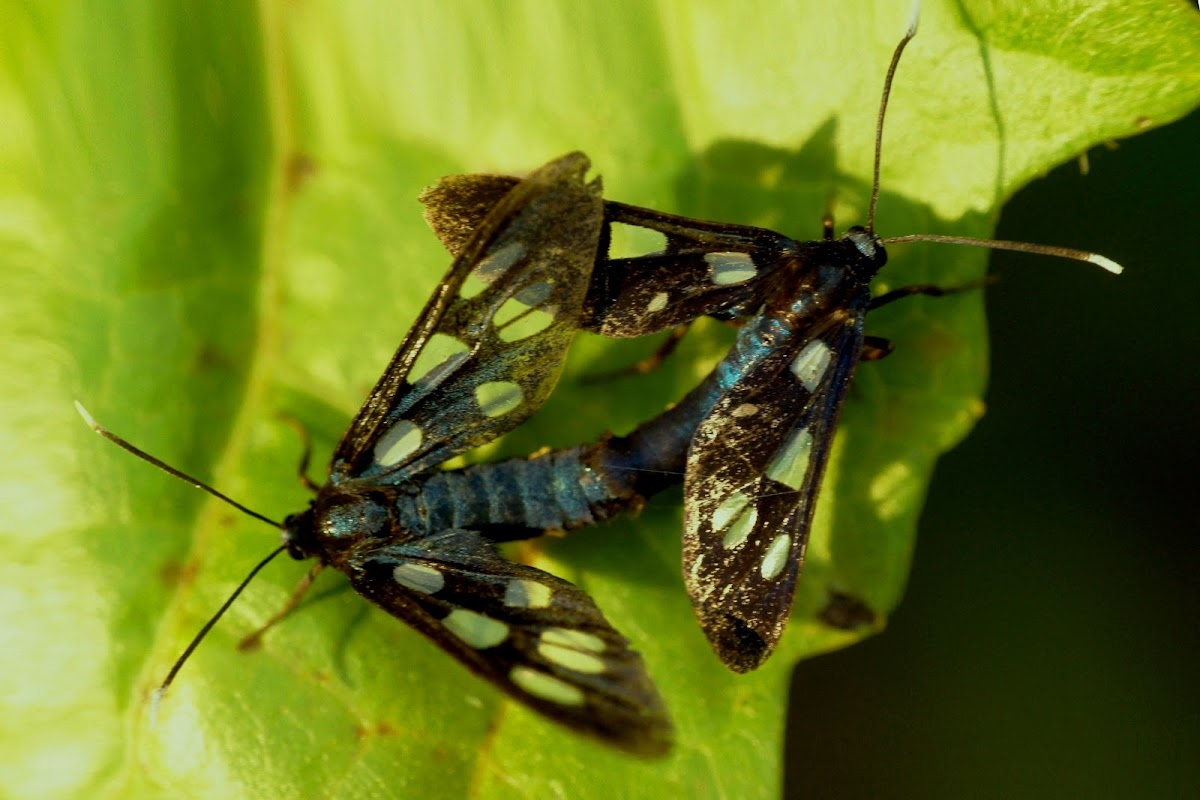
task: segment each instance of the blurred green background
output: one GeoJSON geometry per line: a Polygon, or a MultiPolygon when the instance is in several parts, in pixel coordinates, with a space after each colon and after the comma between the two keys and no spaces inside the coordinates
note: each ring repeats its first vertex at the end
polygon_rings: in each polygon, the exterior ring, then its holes
{"type": "Polygon", "coordinates": [[[1004,208],[997,237],[1087,246],[1125,263],[1127,272],[1116,279],[1069,265],[1007,254],[994,255],[991,268],[1002,280],[987,290],[992,356],[988,411],[967,440],[940,460],[921,522],[909,590],[882,635],[835,654],[799,663],[793,674],[787,758],[787,798],[1036,797],[1148,798],[1195,797],[1200,790],[1200,540],[1196,506],[1200,443],[1200,330],[1195,309],[1200,282],[1199,114],[1172,125],[1091,153],[1089,175],[1070,163],[1026,187],[1004,208]],[[1086,243],[1066,232],[1088,230],[1086,243]]]}
{"type": "MultiPolygon", "coordinates": [[[[615,4],[268,1],[255,4],[0,2],[0,276],[3,280],[0,422],[2,500],[0,794],[24,797],[595,796],[778,797],[784,688],[796,659],[855,638],[799,613],[775,658],[753,675],[734,676],[714,661],[679,586],[679,495],[669,493],[640,516],[530,552],[579,582],[646,654],[676,715],[681,745],[671,760],[644,765],[577,739],[500,699],[395,620],[371,611],[336,576],[251,659],[233,643],[279,607],[302,567],[273,564],[198,652],[150,728],[148,696],[182,646],[275,536],[96,439],[70,409],[74,398],[148,449],[273,515],[300,508],[307,495],[290,478],[299,445],[280,414],[301,417],[327,453],[444,269],[445,256],[421,222],[416,194],[437,176],[464,170],[521,170],[576,147],[595,158],[610,198],[813,236],[832,192],[843,222],[861,218],[879,81],[909,4],[666,0],[615,4]]],[[[996,327],[993,414],[939,469],[910,592],[887,635],[801,668],[787,786],[802,796],[971,794],[1061,796],[1064,782],[1034,784],[1039,772],[1098,794],[1152,795],[1193,746],[1159,715],[1187,708],[1190,564],[1161,521],[1188,492],[1129,492],[1191,477],[1162,455],[1189,445],[1190,393],[1179,388],[1191,349],[1157,327],[1189,321],[1160,304],[1189,302],[1187,216],[1196,139],[1166,129],[1093,154],[1094,170],[1023,218],[1006,215],[1012,237],[1094,247],[1130,265],[1120,279],[1077,265],[1022,258],[987,295],[996,327]],[[1151,233],[1178,252],[1153,255],[1140,238],[1151,233]],[[1150,147],[1155,166],[1126,160],[1150,147]],[[1137,375],[1153,363],[1170,382],[1137,375]],[[966,505],[938,512],[939,497],[966,505]]],[[[1076,6],[976,0],[925,4],[924,31],[904,61],[889,121],[880,228],[988,233],[994,202],[1034,175],[1092,144],[1180,116],[1200,98],[1200,18],[1177,0],[1098,0],[1076,6]]],[[[847,579],[880,610],[892,609],[907,570],[911,528],[930,458],[972,422],[982,357],[981,294],[897,304],[875,320],[900,348],[891,360],[864,366],[842,428],[839,480],[827,480],[799,600],[803,612],[847,579]],[[903,465],[909,480],[868,498],[872,459],[903,465]],[[885,522],[878,535],[842,518],[885,522]]],[[[654,414],[717,355],[727,330],[711,324],[658,374],[603,394],[567,377],[546,410],[501,445],[510,453],[581,441],[654,414]]],[[[915,245],[893,250],[886,281],[960,280],[982,268],[984,253],[915,245]]],[[[590,339],[573,352],[574,375],[587,374],[619,351],[590,339]]]]}

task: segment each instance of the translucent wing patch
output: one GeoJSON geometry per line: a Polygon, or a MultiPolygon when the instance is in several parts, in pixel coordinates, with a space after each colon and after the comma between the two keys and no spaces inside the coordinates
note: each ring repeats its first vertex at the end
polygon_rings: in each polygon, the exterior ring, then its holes
{"type": "MultiPolygon", "coordinates": [[[[638,227],[660,233],[667,241],[663,252],[627,258],[607,258],[606,248],[600,252],[585,305],[582,328],[611,337],[633,337],[660,332],[705,315],[736,316],[753,313],[776,290],[775,277],[787,271],[789,262],[802,256],[805,245],[775,232],[760,228],[695,220],[610,201],[604,204],[605,232],[601,242],[607,243],[614,223],[638,227]]],[[[428,224],[451,253],[459,254],[490,208],[516,183],[514,178],[484,175],[448,176],[422,194],[428,224]]]]}
{"type": "Polygon", "coordinates": [[[767,297],[778,291],[777,280],[798,259],[803,259],[804,245],[777,233],[754,227],[700,221],[614,202],[605,203],[605,225],[622,224],[643,228],[660,234],[667,240],[664,252],[602,261],[595,269],[585,305],[583,328],[611,337],[635,337],[663,331],[709,314],[729,318],[755,313],[767,297]]]}
{"type": "Polygon", "coordinates": [[[787,622],[823,472],[841,405],[862,345],[863,313],[832,315],[820,332],[798,336],[794,343],[775,349],[752,371],[730,388],[698,427],[688,455],[685,495],[684,575],[697,617],[718,656],[732,669],[743,673],[756,667],[771,654],[787,622]]]}
{"type": "Polygon", "coordinates": [[[659,757],[670,750],[673,730],[664,704],[647,673],[641,658],[603,616],[585,592],[549,573],[500,558],[476,533],[451,529],[431,538],[376,546],[369,540],[340,566],[350,577],[356,591],[433,640],[470,669],[516,699],[556,721],[638,755],[659,757]]]}
{"type": "Polygon", "coordinates": [[[488,211],[461,246],[450,269],[334,453],[331,481],[363,477],[396,482],[510,431],[540,407],[558,379],[570,340],[577,328],[603,221],[600,181],[584,184],[587,157],[577,152],[551,162],[512,186],[488,211]]]}

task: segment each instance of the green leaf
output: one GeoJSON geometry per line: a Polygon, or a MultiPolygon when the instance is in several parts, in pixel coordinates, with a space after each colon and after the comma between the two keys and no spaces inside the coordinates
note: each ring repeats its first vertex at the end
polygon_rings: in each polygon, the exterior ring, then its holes
{"type": "MultiPolygon", "coordinates": [[[[733,676],[715,661],[692,619],[678,573],[679,496],[670,493],[637,517],[520,551],[581,584],[643,652],[677,718],[678,750],[665,762],[641,763],[581,740],[505,701],[396,620],[368,608],[337,575],[322,575],[314,596],[252,655],[236,652],[235,642],[280,607],[304,566],[273,564],[201,647],[150,720],[149,695],[179,651],[253,563],[277,543],[276,534],[99,441],[76,419],[70,400],[80,398],[106,426],[276,519],[303,507],[307,494],[291,477],[301,446],[280,414],[300,419],[326,455],[449,262],[421,221],[417,192],[452,171],[524,171],[573,148],[589,152],[611,198],[698,216],[758,224],[812,239],[831,194],[842,222],[862,221],[868,193],[874,116],[886,60],[905,23],[903,10],[864,4],[728,7],[690,2],[354,5],[264,2],[255,10],[145,1],[96,8],[70,3],[9,4],[0,38],[0,232],[5,283],[3,374],[5,694],[1,793],[24,797],[778,796],[786,676],[796,658],[850,643],[867,631],[839,632],[814,620],[832,588],[860,599],[882,620],[902,594],[919,508],[935,457],[962,437],[981,412],[986,350],[980,295],[903,303],[872,316],[872,331],[897,341],[896,356],[859,371],[820,508],[794,621],[775,658],[752,676],[733,676]]],[[[1175,119],[1200,103],[1200,18],[1182,2],[929,3],[898,76],[888,122],[878,229],[885,236],[922,231],[986,236],[1000,203],[1024,182],[1093,145],[1175,119]]],[[[707,324],[662,373],[606,389],[580,388],[578,376],[628,361],[653,345],[581,341],[567,377],[546,410],[498,448],[510,454],[586,440],[609,428],[623,432],[679,396],[718,355],[730,332],[707,324]]],[[[963,282],[981,273],[984,253],[912,244],[895,248],[880,283],[963,282]]],[[[1064,232],[1064,244],[1086,245],[1086,233],[1064,232]]]]}

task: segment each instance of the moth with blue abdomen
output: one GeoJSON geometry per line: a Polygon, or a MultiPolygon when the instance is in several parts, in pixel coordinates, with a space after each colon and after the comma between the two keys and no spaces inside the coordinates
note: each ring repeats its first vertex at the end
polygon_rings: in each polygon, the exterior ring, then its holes
{"type": "MultiPolygon", "coordinates": [[[[887,259],[886,245],[926,241],[1018,250],[1084,260],[1118,273],[1121,268],[1105,257],[1064,248],[926,234],[879,238],[874,231],[883,123],[891,83],[902,52],[916,32],[915,16],[889,66],[878,116],[873,191],[866,225],[835,239],[828,224],[824,241],[799,241],[763,228],[690,219],[611,201],[605,203],[603,239],[581,320],[584,329],[615,338],[657,333],[705,315],[748,320],[729,356],[706,382],[662,420],[642,427],[625,446],[637,455],[612,457],[613,470],[684,470],[683,576],[698,620],[720,660],[737,672],[757,668],[773,652],[789,617],[821,483],[848,388],[860,358],[885,356],[887,349],[864,336],[866,312],[911,294],[940,294],[947,290],[925,285],[902,287],[873,298],[869,284],[887,259]],[[611,228],[619,223],[660,233],[667,241],[662,252],[625,258],[606,257],[611,228]]],[[[499,176],[469,175],[447,177],[422,195],[431,227],[451,252],[458,252],[479,220],[516,179],[499,176]]],[[[669,479],[650,477],[635,491],[654,490],[669,479]]]]}
{"type": "MultiPolygon", "coordinates": [[[[579,319],[602,223],[599,179],[586,184],[587,157],[575,152],[548,164],[513,186],[480,221],[335,450],[328,479],[304,511],[288,516],[281,524],[233,504],[284,531],[281,552],[344,572],[357,592],[423,634],[471,670],[527,706],[568,727],[640,756],[661,756],[671,748],[672,727],[664,705],[640,658],[583,591],[547,572],[501,558],[492,542],[541,534],[541,530],[490,519],[485,532],[431,518],[418,486],[444,461],[512,430],[541,406],[556,381],[579,319]]],[[[451,503],[457,518],[482,517],[497,503],[485,494],[457,493],[451,503]]],[[[157,460],[98,425],[79,407],[92,429],[133,453],[223,499],[229,499],[157,460]]],[[[202,637],[268,559],[258,566],[188,647],[161,685],[164,690],[202,637]]]]}

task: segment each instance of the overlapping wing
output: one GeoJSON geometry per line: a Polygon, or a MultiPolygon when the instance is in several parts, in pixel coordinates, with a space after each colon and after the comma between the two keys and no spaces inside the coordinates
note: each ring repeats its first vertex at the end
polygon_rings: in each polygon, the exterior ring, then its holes
{"type": "Polygon", "coordinates": [[[516,427],[542,404],[557,380],[570,342],[580,323],[581,311],[598,244],[602,221],[601,182],[583,183],[589,160],[574,152],[544,166],[510,188],[490,208],[462,245],[448,274],[434,293],[336,450],[331,469],[331,481],[364,477],[393,482],[434,466],[459,453],[485,443],[516,427]]]}
{"type": "MultiPolygon", "coordinates": [[[[755,227],[702,221],[610,201],[604,204],[605,231],[585,306],[583,328],[611,337],[635,337],[663,331],[706,315],[730,317],[753,313],[775,289],[773,279],[789,260],[798,257],[799,244],[778,233],[755,227]],[[663,235],[666,243],[663,252],[625,258],[608,258],[608,244],[613,224],[637,227],[663,235]]],[[[515,178],[485,175],[457,175],[444,178],[421,195],[429,225],[452,254],[459,254],[487,213],[515,183],[515,178]]]]}

